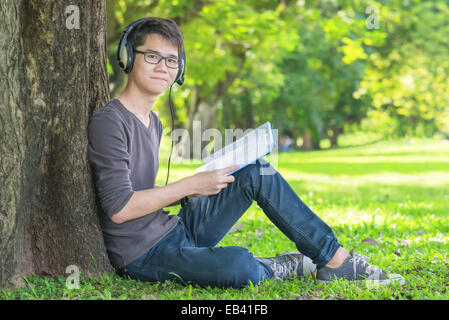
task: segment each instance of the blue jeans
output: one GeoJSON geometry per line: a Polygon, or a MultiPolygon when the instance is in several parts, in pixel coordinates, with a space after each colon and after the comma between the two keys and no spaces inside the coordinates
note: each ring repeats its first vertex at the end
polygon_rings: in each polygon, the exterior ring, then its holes
{"type": "Polygon", "coordinates": [[[234,173],[235,180],[216,195],[200,196],[192,199],[179,211],[179,224],[146,253],[117,272],[120,276],[128,276],[133,279],[153,282],[180,279],[203,286],[220,287],[239,287],[248,285],[250,280],[254,285],[265,279],[270,279],[273,275],[271,268],[258,260],[245,248],[234,246],[216,247],[219,242],[246,211],[255,200],[267,216],[296,246],[299,251],[310,258],[319,268],[325,266],[332,258],[340,246],[330,227],[306,206],[280,174],[267,161],[259,160],[234,173]]]}

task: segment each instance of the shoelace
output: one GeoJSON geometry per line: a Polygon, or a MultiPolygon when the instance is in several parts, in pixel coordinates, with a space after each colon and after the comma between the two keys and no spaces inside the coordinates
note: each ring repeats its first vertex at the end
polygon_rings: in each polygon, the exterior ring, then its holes
{"type": "Polygon", "coordinates": [[[296,259],[293,259],[293,261],[286,256],[285,258],[284,256],[284,260],[288,260],[280,263],[274,262],[273,265],[274,276],[278,278],[284,279],[288,277],[291,277],[296,274],[296,271],[300,262],[296,259]]]}
{"type": "Polygon", "coordinates": [[[379,277],[382,272],[382,270],[381,269],[371,265],[366,262],[370,259],[366,256],[358,253],[353,253],[353,255],[351,259],[353,263],[353,269],[354,279],[357,279],[357,267],[358,263],[363,269],[365,269],[368,276],[370,279],[373,275],[379,277]]]}

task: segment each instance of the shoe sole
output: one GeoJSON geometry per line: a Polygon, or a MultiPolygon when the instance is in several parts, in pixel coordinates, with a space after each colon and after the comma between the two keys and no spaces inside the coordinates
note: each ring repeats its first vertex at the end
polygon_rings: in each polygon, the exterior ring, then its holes
{"type": "MultiPolygon", "coordinates": [[[[353,282],[351,281],[355,281],[358,283],[366,283],[369,288],[371,288],[381,286],[394,284],[403,285],[405,284],[405,280],[402,276],[394,274],[389,274],[390,279],[380,280],[347,280],[353,282]]],[[[327,284],[337,281],[335,280],[326,280],[316,279],[316,282],[321,283],[327,284]]]]}

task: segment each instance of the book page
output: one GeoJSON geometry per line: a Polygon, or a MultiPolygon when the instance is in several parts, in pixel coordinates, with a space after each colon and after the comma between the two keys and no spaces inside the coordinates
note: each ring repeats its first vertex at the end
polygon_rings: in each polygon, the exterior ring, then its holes
{"type": "Polygon", "coordinates": [[[200,172],[214,170],[223,168],[237,164],[242,167],[253,162],[269,153],[273,146],[272,141],[273,139],[270,133],[271,131],[271,124],[268,122],[247,134],[233,143],[216,152],[207,158],[209,160],[202,167],[197,168],[196,172],[200,172]]]}

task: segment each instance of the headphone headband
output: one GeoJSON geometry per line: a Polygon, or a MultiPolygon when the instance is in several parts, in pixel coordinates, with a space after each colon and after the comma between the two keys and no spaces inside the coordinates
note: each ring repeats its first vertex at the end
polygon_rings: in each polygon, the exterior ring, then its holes
{"type": "MultiPolygon", "coordinates": [[[[133,22],[124,30],[119,43],[117,54],[117,58],[119,66],[126,73],[130,73],[133,67],[135,56],[134,49],[132,43],[128,42],[128,37],[132,30],[141,23],[146,20],[150,19],[152,17],[145,17],[137,20],[133,22]]],[[[180,65],[178,71],[175,82],[181,85],[184,83],[184,79],[186,67],[186,63],[185,50],[183,49],[181,53],[180,61],[180,65]]]]}

